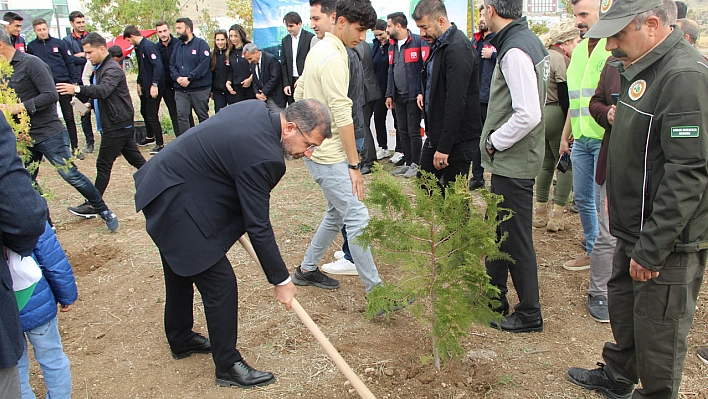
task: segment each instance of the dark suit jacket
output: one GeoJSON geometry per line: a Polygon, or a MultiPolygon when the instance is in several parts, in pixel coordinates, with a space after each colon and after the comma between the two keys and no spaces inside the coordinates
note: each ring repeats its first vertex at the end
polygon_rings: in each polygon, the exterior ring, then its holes
{"type": "MultiPolygon", "coordinates": [[[[0,247],[5,246],[24,256],[30,255],[44,229],[47,205],[44,199],[33,189],[29,173],[24,167],[17,153],[15,135],[4,117],[0,112],[0,194],[0,247]]],[[[3,255],[0,265],[0,368],[15,367],[22,354],[24,338],[21,328],[18,307],[13,289],[13,284],[9,269],[3,255]]]]}
{"type": "Polygon", "coordinates": [[[257,64],[250,65],[253,76],[253,82],[252,86],[255,94],[261,91],[270,99],[273,99],[278,106],[284,108],[286,104],[286,98],[283,90],[283,86],[281,76],[281,65],[273,55],[265,51],[261,51],[261,74],[259,78],[256,73],[257,64]]]}
{"type": "Polygon", "coordinates": [[[174,140],[134,174],[136,187],[135,202],[137,211],[142,210],[146,218],[146,229],[175,273],[182,276],[191,276],[202,272],[220,260],[241,235],[247,232],[270,284],[279,284],[290,276],[280,254],[269,219],[269,206],[270,192],[277,184],[286,171],[281,141],[281,128],[279,115],[270,113],[262,101],[250,100],[237,103],[223,109],[217,114],[174,140]]]}
{"type": "MultiPolygon", "coordinates": [[[[281,44],[283,53],[281,77],[282,76],[283,87],[292,86],[294,83],[292,77],[293,64],[292,41],[292,36],[288,33],[282,40],[281,44]]],[[[298,42],[297,53],[295,64],[298,72],[298,76],[301,76],[303,71],[306,57],[310,49],[311,41],[314,36],[311,32],[301,29],[300,38],[298,42]]]]}

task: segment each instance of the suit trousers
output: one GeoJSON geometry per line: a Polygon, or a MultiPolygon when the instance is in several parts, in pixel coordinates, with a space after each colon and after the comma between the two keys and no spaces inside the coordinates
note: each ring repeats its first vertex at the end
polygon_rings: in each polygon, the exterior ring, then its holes
{"type": "Polygon", "coordinates": [[[361,162],[362,166],[367,166],[371,167],[377,159],[376,152],[376,148],[373,135],[370,127],[371,123],[371,120],[377,100],[366,103],[362,108],[364,119],[366,133],[365,133],[363,150],[361,154],[362,161],[361,162]]]}
{"type": "Polygon", "coordinates": [[[607,366],[605,370],[613,381],[623,385],[636,384],[641,378],[642,388],[634,391],[632,399],[674,399],[678,397],[687,347],[687,336],[694,319],[697,297],[701,287],[708,256],[708,250],[690,253],[671,253],[667,258],[658,277],[644,282],[634,281],[629,274],[631,256],[634,244],[618,238],[613,261],[612,275],[608,283],[608,307],[613,335],[616,343],[606,342],[603,351],[603,357],[607,366]]]}
{"type": "Polygon", "coordinates": [[[152,138],[153,136],[156,140],[156,144],[161,146],[164,145],[162,133],[162,128],[159,119],[159,115],[160,97],[153,98],[147,93],[143,92],[143,95],[140,96],[141,106],[141,114],[144,120],[146,128],[146,136],[152,138]]]}
{"type": "MultiPolygon", "coordinates": [[[[537,263],[532,237],[533,187],[535,179],[518,179],[492,174],[490,189],[492,193],[502,195],[504,198],[499,207],[507,208],[513,211],[513,217],[501,223],[497,229],[497,240],[507,233],[507,237],[500,246],[500,250],[508,254],[514,261],[504,260],[486,260],[487,272],[491,279],[491,283],[500,289],[500,299],[502,308],[508,304],[506,297],[508,290],[507,281],[510,274],[520,302],[515,306],[515,313],[524,321],[532,321],[541,317],[537,263]]],[[[498,219],[504,217],[504,212],[499,212],[498,219]]]]}
{"type": "Polygon", "coordinates": [[[225,256],[212,266],[204,271],[192,276],[180,276],[174,273],[165,258],[161,255],[165,279],[166,293],[164,323],[168,342],[171,347],[179,347],[185,344],[194,336],[193,327],[194,320],[193,313],[193,301],[194,295],[193,284],[197,287],[201,295],[205,313],[208,331],[212,349],[212,355],[217,372],[224,372],[242,359],[241,355],[236,348],[238,319],[238,295],[237,280],[230,263],[225,256]]]}
{"type": "Polygon", "coordinates": [[[107,131],[104,130],[96,163],[97,173],[95,183],[96,189],[103,195],[109,182],[113,164],[119,155],[123,155],[128,163],[138,169],[144,165],[146,161],[138,149],[134,137],[134,131],[133,127],[107,131]]]}
{"type": "Polygon", "coordinates": [[[71,95],[59,95],[59,103],[63,118],[69,135],[72,153],[78,148],[78,143],[77,130],[75,122],[74,111],[73,107],[71,103],[73,96],[71,95]]]}

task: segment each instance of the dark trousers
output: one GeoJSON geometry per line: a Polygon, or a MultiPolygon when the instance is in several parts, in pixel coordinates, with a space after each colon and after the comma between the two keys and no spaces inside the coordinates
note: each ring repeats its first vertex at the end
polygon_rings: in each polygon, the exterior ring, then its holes
{"type": "Polygon", "coordinates": [[[361,154],[362,161],[361,162],[362,165],[371,167],[377,159],[376,152],[376,148],[372,132],[370,126],[372,117],[377,100],[366,103],[362,108],[365,125],[365,133],[363,150],[361,154]]]}
{"type": "MultiPolygon", "coordinates": [[[[477,150],[474,155],[472,161],[472,179],[479,181],[484,181],[484,169],[481,164],[481,152],[478,145],[477,150]]],[[[482,125],[484,125],[486,119],[488,104],[486,103],[480,103],[480,108],[482,120],[482,125]]]]}
{"type": "MultiPolygon", "coordinates": [[[[535,179],[516,179],[493,174],[491,178],[490,192],[504,196],[498,207],[508,208],[513,212],[513,216],[508,220],[501,223],[497,229],[497,239],[501,238],[503,234],[508,233],[507,237],[500,246],[500,250],[508,254],[514,261],[502,260],[486,261],[487,272],[491,278],[491,283],[500,289],[500,298],[503,307],[508,304],[506,297],[508,290],[507,281],[510,274],[520,302],[515,306],[515,313],[524,321],[532,321],[541,317],[541,313],[536,255],[532,239],[533,186],[535,179]]],[[[505,216],[506,212],[501,211],[498,217],[500,219],[505,216]]]]}
{"type": "MultiPolygon", "coordinates": [[[[174,88],[165,88],[163,92],[158,95],[158,97],[163,99],[168,109],[173,128],[173,132],[177,135],[179,135],[179,124],[178,120],[177,107],[175,99],[175,93],[174,88]]],[[[190,127],[194,127],[194,121],[193,116],[190,111],[189,117],[189,121],[190,127]]]]}
{"type": "Polygon", "coordinates": [[[59,95],[59,101],[60,107],[62,114],[69,136],[71,146],[72,154],[78,147],[78,143],[77,130],[75,122],[74,113],[73,107],[71,103],[73,96],[71,95],[59,95]]]}
{"type": "Polygon", "coordinates": [[[236,348],[237,339],[238,311],[238,294],[237,281],[230,263],[225,256],[214,265],[202,272],[192,276],[180,276],[174,273],[165,259],[161,255],[165,279],[166,293],[164,322],[167,339],[170,346],[178,347],[189,341],[194,335],[193,328],[194,320],[193,313],[194,283],[201,294],[212,350],[212,354],[217,372],[223,372],[230,368],[233,364],[242,360],[241,354],[236,348]]]}
{"type": "Polygon", "coordinates": [[[454,144],[448,158],[448,166],[439,170],[434,167],[433,162],[433,158],[437,148],[431,143],[430,139],[426,139],[420,158],[420,170],[426,171],[435,174],[441,187],[446,187],[453,183],[458,175],[462,175],[466,179],[475,150],[475,143],[478,145],[480,139],[454,144]]]}
{"type": "Polygon", "coordinates": [[[160,97],[153,98],[149,96],[149,90],[146,94],[145,92],[140,96],[141,106],[141,114],[144,120],[146,128],[146,137],[155,138],[156,140],[156,144],[162,146],[164,144],[161,125],[159,119],[159,115],[160,97]]]}
{"type": "Polygon", "coordinates": [[[138,169],[144,165],[146,161],[138,149],[134,137],[134,129],[131,127],[121,129],[108,131],[104,130],[96,163],[97,173],[95,183],[96,189],[103,195],[109,182],[112,168],[117,157],[122,154],[128,163],[138,169]]]}
{"type": "Polygon", "coordinates": [[[235,103],[235,97],[237,96],[231,94],[227,92],[213,91],[212,96],[214,103],[214,107],[215,113],[228,105],[235,103]]]}
{"type": "MultiPolygon", "coordinates": [[[[44,156],[54,167],[58,166],[57,171],[64,180],[75,188],[89,203],[99,214],[108,209],[102,198],[101,194],[85,175],[84,175],[77,169],[75,161],[69,168],[64,168],[66,164],[65,160],[70,159],[71,156],[68,133],[64,131],[50,138],[34,144],[30,147],[31,157],[27,162],[26,166],[34,162],[40,162],[44,156]]],[[[36,182],[36,178],[39,168],[39,164],[32,174],[32,180],[36,182]]]]}
{"type": "MultiPolygon", "coordinates": [[[[252,99],[251,96],[253,93],[252,87],[244,88],[240,83],[238,84],[232,83],[232,89],[237,93],[226,100],[229,105],[235,103],[249,99],[252,99]]],[[[255,95],[252,96],[255,98],[255,95]]]]}
{"type": "Polygon", "coordinates": [[[290,86],[291,90],[291,95],[289,96],[286,95],[287,105],[291,104],[295,101],[294,98],[295,86],[294,86],[299,78],[300,77],[292,77],[291,80],[292,78],[291,82],[294,83],[290,86]]]}
{"type": "Polygon", "coordinates": [[[382,95],[383,96],[376,101],[374,109],[374,126],[375,126],[377,142],[379,147],[383,149],[388,149],[388,133],[386,125],[386,121],[388,110],[385,104],[386,98],[382,95]]]}
{"type": "Polygon", "coordinates": [[[193,91],[175,91],[175,99],[177,106],[177,111],[180,131],[174,133],[178,136],[187,131],[192,126],[189,122],[189,115],[191,115],[193,109],[200,123],[208,119],[209,103],[211,88],[207,87],[193,91]]]}
{"type": "Polygon", "coordinates": [[[421,116],[421,111],[417,104],[416,100],[408,100],[400,99],[396,102],[397,132],[400,132],[401,147],[404,154],[404,161],[406,165],[416,164],[420,164],[422,140],[420,128],[421,116]]]}
{"type": "Polygon", "coordinates": [[[612,275],[608,283],[608,306],[611,325],[615,343],[606,343],[603,350],[603,357],[607,365],[605,370],[614,381],[621,384],[637,384],[641,378],[642,388],[634,391],[632,398],[637,399],[653,398],[660,399],[677,398],[687,349],[687,336],[694,319],[697,297],[700,290],[708,256],[708,251],[685,253],[670,253],[658,277],[645,282],[634,281],[629,274],[630,258],[634,245],[618,237],[613,260],[612,275]]]}
{"type": "MultiPolygon", "coordinates": [[[[91,117],[91,109],[87,113],[81,116],[81,120],[82,128],[85,138],[87,146],[89,145],[93,145],[95,141],[94,139],[94,135],[91,117]]],[[[89,98],[81,94],[77,94],[76,96],[81,102],[85,103],[90,101],[89,98]]]]}

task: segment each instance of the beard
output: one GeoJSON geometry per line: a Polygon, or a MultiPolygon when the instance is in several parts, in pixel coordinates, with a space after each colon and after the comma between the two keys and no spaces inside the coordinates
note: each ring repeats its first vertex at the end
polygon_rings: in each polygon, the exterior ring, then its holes
{"type": "Polygon", "coordinates": [[[487,27],[486,23],[482,23],[480,22],[478,26],[478,30],[483,33],[488,31],[488,25],[487,27]]]}
{"type": "Polygon", "coordinates": [[[619,49],[615,49],[611,50],[612,57],[613,56],[617,58],[626,58],[629,56],[625,52],[619,49]]]}
{"type": "Polygon", "coordinates": [[[580,35],[581,39],[584,38],[584,35],[589,29],[588,25],[583,23],[581,23],[576,26],[581,30],[580,35]],[[584,33],[583,31],[584,29],[584,33]]]}
{"type": "Polygon", "coordinates": [[[189,40],[189,36],[185,33],[180,34],[178,38],[179,40],[183,41],[187,42],[185,41],[189,40]]]}

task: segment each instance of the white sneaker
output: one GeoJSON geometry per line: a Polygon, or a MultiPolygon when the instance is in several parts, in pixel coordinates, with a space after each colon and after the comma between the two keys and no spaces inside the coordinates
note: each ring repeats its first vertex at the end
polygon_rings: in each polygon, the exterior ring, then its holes
{"type": "Polygon", "coordinates": [[[417,176],[418,171],[419,167],[417,164],[413,163],[412,163],[408,169],[403,175],[404,178],[411,178],[417,176]]]}
{"type": "Polygon", "coordinates": [[[404,156],[404,154],[399,152],[395,152],[391,157],[389,161],[389,162],[394,163],[394,164],[399,162],[404,156]]]}
{"type": "Polygon", "coordinates": [[[331,263],[325,264],[321,267],[322,271],[329,274],[350,275],[358,275],[355,265],[351,262],[343,258],[335,261],[331,263]]]}
{"type": "Polygon", "coordinates": [[[391,155],[390,151],[387,149],[380,148],[377,152],[377,160],[381,160],[381,159],[390,157],[391,155]]]}
{"type": "Polygon", "coordinates": [[[409,166],[405,165],[403,165],[399,167],[393,172],[392,173],[393,176],[399,176],[404,175],[408,172],[409,168],[409,166]]]}
{"type": "Polygon", "coordinates": [[[344,253],[344,252],[340,250],[341,251],[336,251],[334,254],[335,259],[340,260],[338,259],[343,259],[345,254],[344,253]]]}

